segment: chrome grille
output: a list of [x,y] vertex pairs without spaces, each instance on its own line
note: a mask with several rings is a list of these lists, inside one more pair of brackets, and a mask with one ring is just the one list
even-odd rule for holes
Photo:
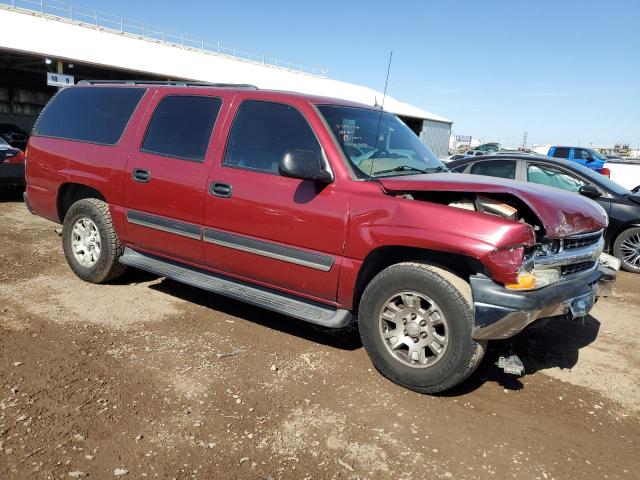
[[562,266],[560,270],[561,277],[565,277],[573,275],[584,272],[590,270],[595,267],[596,261],[586,261],[584,262],[580,262],[575,264]]
[[596,232],[592,233],[576,236],[567,238],[563,240],[563,250],[570,250],[582,248],[597,244],[602,236],[602,232]]
[[556,254],[544,255],[539,255],[535,257],[535,265],[539,268],[559,268],[561,280],[567,280],[575,276],[592,270],[596,268],[599,256],[602,252],[604,245],[603,231],[598,231],[566,237],[560,241],[559,249]]

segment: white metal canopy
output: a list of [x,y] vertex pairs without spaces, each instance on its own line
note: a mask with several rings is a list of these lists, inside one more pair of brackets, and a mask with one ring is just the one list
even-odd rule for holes
[[[154,38],[148,34],[137,35],[108,26],[101,26],[96,14],[94,25],[87,19],[72,19],[11,6],[12,2],[1,0],[0,5],[0,21],[2,28],[0,39],[0,49],[40,54],[54,58],[157,75],[165,77],[224,83],[250,83],[264,89],[285,90],[344,99],[370,105],[381,104],[383,93],[367,87],[326,78],[325,71],[305,73],[305,69],[286,68],[263,60],[264,65],[250,55],[248,59],[242,59],[228,54],[211,52],[209,48],[178,44]],[[448,123],[452,121],[422,109],[387,96],[384,109],[399,115]]]

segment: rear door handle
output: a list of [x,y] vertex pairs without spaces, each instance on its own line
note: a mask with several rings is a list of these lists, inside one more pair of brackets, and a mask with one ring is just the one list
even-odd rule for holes
[[142,183],[148,183],[151,177],[150,173],[149,171],[144,169],[134,168],[132,172],[132,179],[135,181]]
[[232,196],[232,186],[229,184],[221,182],[212,182],[209,187],[209,193],[212,195],[224,198],[228,198]]

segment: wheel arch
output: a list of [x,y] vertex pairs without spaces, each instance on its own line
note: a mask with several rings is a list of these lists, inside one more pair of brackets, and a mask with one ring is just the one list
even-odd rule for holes
[[95,188],[85,184],[73,182],[67,182],[60,185],[57,197],[57,209],[59,220],[62,223],[70,207],[77,201],[88,198],[93,198],[107,202],[104,196],[100,191]]
[[365,258],[358,272],[353,293],[353,311],[357,313],[362,295],[366,287],[373,278],[384,269],[392,265],[405,262],[414,262],[427,263],[433,266],[441,268],[451,272],[468,282],[469,276],[486,271],[483,265],[478,259],[465,255],[421,248],[401,246],[382,246],[371,251]]
[[613,233],[612,231],[609,243],[611,249],[612,249],[618,237],[622,234],[627,230],[631,228],[636,228],[640,227],[640,219],[638,220],[633,220],[626,222],[618,227]]

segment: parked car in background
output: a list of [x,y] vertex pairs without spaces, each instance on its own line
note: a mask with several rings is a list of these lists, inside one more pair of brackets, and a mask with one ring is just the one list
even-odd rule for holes
[[448,157],[442,159],[443,162],[447,163],[451,161],[466,158],[477,156],[485,155],[489,153],[493,153],[495,152],[490,152],[474,150],[468,150],[463,153],[459,153],[451,155]]
[[500,144],[496,142],[492,142],[488,143],[485,143],[480,145],[475,148],[476,151],[491,152],[496,151],[500,149]]
[[[380,109],[343,100],[278,91],[264,91],[248,86],[94,82],[60,90],[45,108],[30,138],[25,203],[36,214],[62,224],[62,245],[69,266],[79,278],[96,284],[114,280],[130,266],[329,328],[343,328],[356,321],[364,347],[379,372],[399,385],[428,394],[451,389],[473,373],[483,356],[488,340],[513,337],[536,319],[557,316],[585,317],[598,297],[609,293],[616,274],[601,261],[607,213],[594,202],[561,190],[500,179],[451,173],[399,118]],[[552,247],[561,243],[566,247],[562,254]]]
[[466,158],[468,156],[463,153],[458,153],[460,154],[454,154],[442,160],[445,162],[449,162],[453,160],[457,160],[462,158]]
[[0,139],[0,187],[10,187],[14,186],[21,187],[25,185],[25,157],[23,151],[13,147],[1,138]]
[[547,155],[548,157],[559,158],[569,160],[577,163],[604,175],[609,176],[610,172],[605,167],[605,163],[608,161],[606,157],[593,149],[582,147],[560,146],[551,146]]
[[464,152],[464,154],[465,156],[470,157],[476,156],[487,155],[488,153],[492,153],[492,151],[471,150],[468,150]]
[[0,123],[0,137],[13,147],[17,148],[23,151],[26,150],[28,139],[28,134],[16,125],[4,123]]
[[593,149],[581,147],[571,147],[551,146],[547,155],[550,157],[567,159],[580,164],[610,178],[627,189],[634,191],[640,189],[640,161],[616,160],[610,159]]
[[605,233],[605,249],[621,260],[623,269],[640,274],[640,194],[632,192],[606,177],[575,162],[543,156],[522,154],[511,154],[469,158],[451,162],[447,166],[453,171],[457,172],[491,176],[547,185],[583,195],[594,200],[602,206],[610,217],[609,225]]

